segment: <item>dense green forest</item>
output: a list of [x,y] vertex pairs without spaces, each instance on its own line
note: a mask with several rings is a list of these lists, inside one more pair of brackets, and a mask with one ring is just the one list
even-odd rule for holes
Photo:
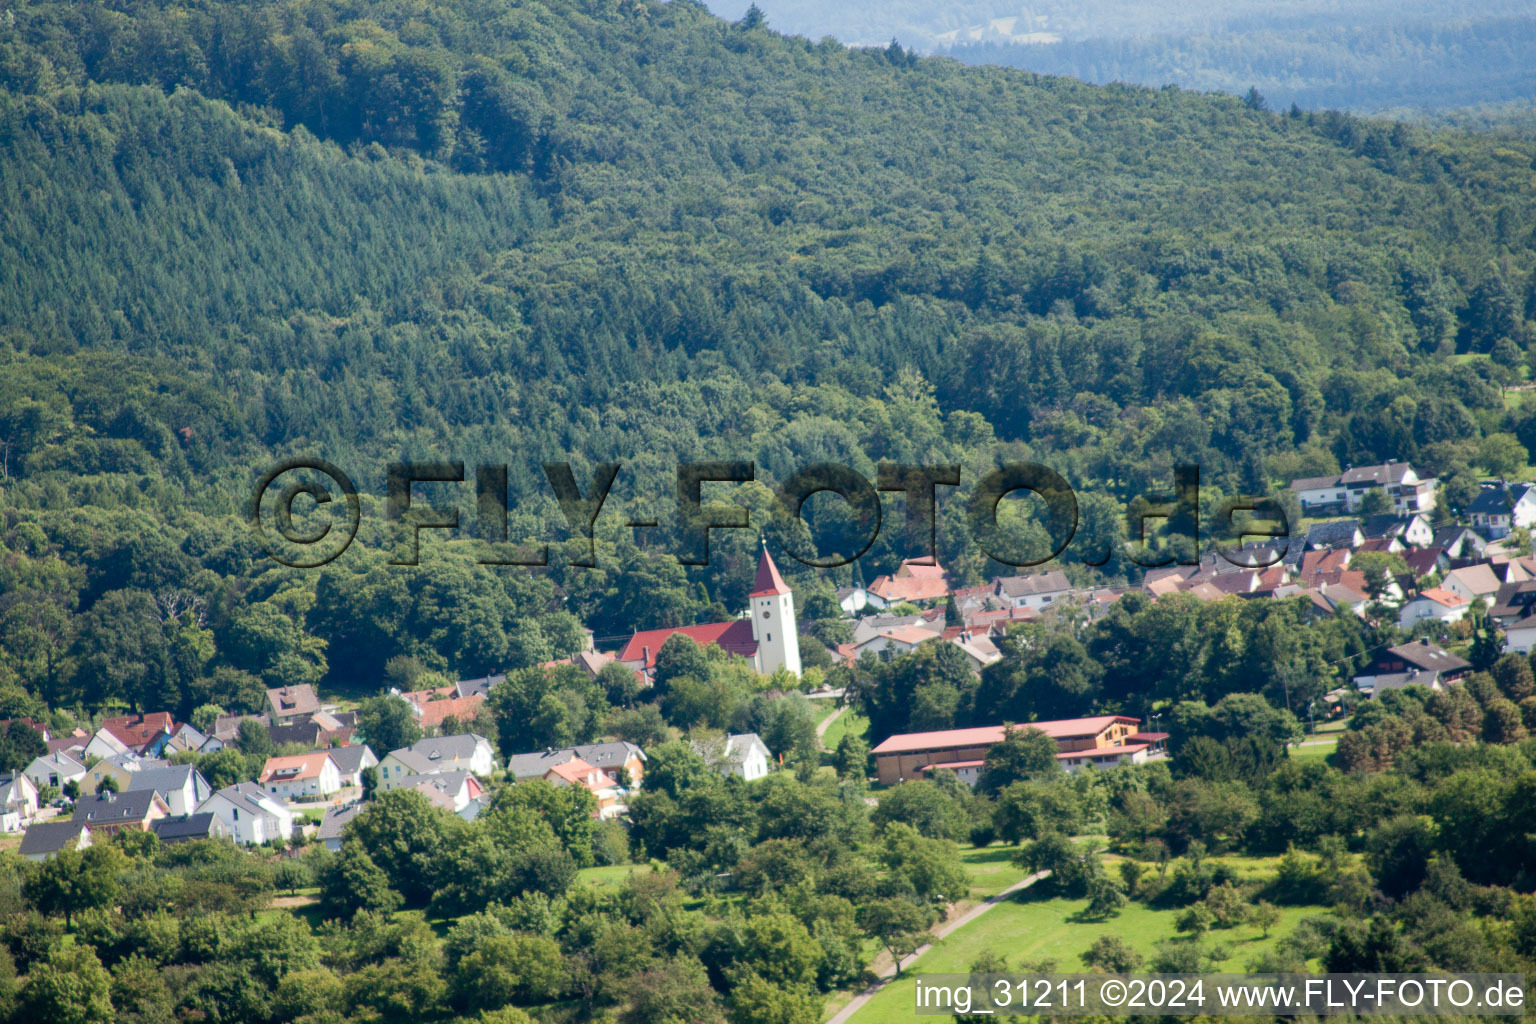
[[[752,572],[754,532],[717,533],[710,566],[683,571],[670,556],[674,463],[696,457],[753,459],[758,481],[727,492],[766,520],[774,482],[815,461],[846,462],[872,478],[876,460],[963,465],[961,494],[996,461],[1035,458],[1064,474],[1078,491],[1083,518],[1071,556],[1091,556],[1120,538],[1126,501],[1169,491],[1175,462],[1199,463],[1208,517],[1224,494],[1268,492],[1293,476],[1371,460],[1403,458],[1449,482],[1452,504],[1507,461],[1509,435],[1536,446],[1536,424],[1500,392],[1528,372],[1536,184],[1529,145],[1332,114],[1278,114],[1229,98],[1081,82],[777,36],[752,20],[726,24],[694,4],[485,3],[12,4],[0,19],[0,465],[4,466],[6,679],[53,702],[147,701],[144,677],[196,707],[217,670],[370,689],[397,653],[470,675],[566,652],[579,618],[605,638],[739,608]],[[427,456],[509,464],[514,534],[560,540],[562,522],[539,462],[625,463],[601,522],[598,569],[496,570],[477,564],[469,543],[429,539],[415,587],[385,561],[384,463]],[[239,517],[252,484],[275,457],[318,454],[347,469],[365,494],[363,540],[327,570],[301,574],[266,561]],[[962,500],[941,501],[940,557],[961,580],[997,571],[965,530]],[[802,589],[887,572],[905,551],[890,529],[858,565],[818,575],[781,559]],[[1115,579],[1138,571],[1117,552],[1099,571],[1071,563],[1075,576]],[[1019,550],[1042,551],[1039,523],[1013,517]],[[838,524],[840,504],[807,505],[814,529]],[[111,651],[162,651],[123,670]],[[663,523],[636,536],[621,526],[629,514]],[[339,615],[338,598],[371,614]]]

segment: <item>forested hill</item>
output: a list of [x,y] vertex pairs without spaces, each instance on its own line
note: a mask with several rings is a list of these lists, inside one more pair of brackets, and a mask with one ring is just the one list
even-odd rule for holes
[[1109,86],[778,36],[758,24],[721,22],[693,2],[420,2],[10,3],[0,14],[0,402],[8,503],[17,508],[126,503],[158,511],[184,490],[208,513],[233,512],[272,453],[314,452],[350,466],[378,494],[377,467],[402,453],[512,462],[515,494],[542,493],[541,457],[623,458],[666,491],[674,458],[708,453],[756,460],[763,480],[826,459],[986,462],[1004,441],[1112,498],[1168,487],[1174,461],[1200,461],[1208,485],[1230,492],[1366,459],[1403,458],[1463,481],[1479,471],[1478,438],[1523,427],[1507,418],[1497,385],[1523,372],[1532,306],[1534,156],[1527,145],[1323,114],[1286,117],[1221,96]]

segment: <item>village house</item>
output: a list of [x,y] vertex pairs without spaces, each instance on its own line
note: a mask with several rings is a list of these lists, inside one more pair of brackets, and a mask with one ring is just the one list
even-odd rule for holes
[[25,773],[13,772],[0,776],[0,830],[8,833],[18,831],[37,817],[39,806],[39,789]]
[[[890,785],[921,777],[929,770],[948,769],[973,782],[990,749],[1004,739],[1006,726],[999,725],[889,736],[872,750],[880,783]],[[1139,719],[1126,716],[1110,715],[1079,719],[1025,723],[1017,727],[1037,729],[1056,741],[1059,761],[1069,772],[1090,764],[1102,767],[1124,762],[1139,763],[1162,756],[1167,734],[1141,732]]]
[[853,646],[854,660],[861,658],[867,654],[887,659],[910,653],[922,644],[941,639],[942,633],[913,625],[896,627],[880,632],[866,640]]
[[307,683],[266,690],[267,717],[269,725],[280,726],[298,719],[305,719],[322,709],[312,686]]
[[90,764],[85,775],[79,781],[82,795],[93,795],[100,787],[104,779],[112,778],[119,792],[126,791],[131,780],[131,775],[145,767],[163,766],[166,762],[155,759],[142,759],[131,753],[124,753],[111,756]]
[[1444,684],[1460,680],[1470,671],[1470,663],[1425,638],[1386,649],[1375,654],[1367,668],[1353,679],[1357,689],[1371,696],[1377,691],[1414,684],[1425,685],[1433,689],[1443,688]]
[[59,751],[36,758],[25,767],[24,772],[40,790],[49,787],[61,790],[69,782],[79,783],[85,778],[87,771],[85,764],[66,752]]
[[1415,547],[1427,547],[1433,543],[1435,533],[1427,516],[1417,512],[1402,514],[1375,514],[1364,517],[1361,521],[1360,530],[1366,543],[1373,540],[1398,540],[1403,545]]
[[72,821],[90,826],[96,839],[125,829],[149,831],[153,822],[171,814],[166,801],[152,788],[135,792],[113,793],[107,792],[81,798],[75,805]]
[[1491,539],[1497,540],[1507,536],[1516,529],[1529,529],[1536,521],[1536,487],[1528,483],[1507,484],[1500,482],[1483,485],[1476,499],[1467,507],[1466,512],[1473,525]]
[[950,589],[942,566],[926,558],[904,560],[894,574],[878,576],[866,590],[867,602],[877,608],[885,608],[904,603],[922,605],[942,601],[949,595]]
[[363,809],[362,803],[354,802],[344,806],[327,808],[316,832],[316,839],[324,844],[327,849],[333,852],[338,852],[342,844],[345,826]]
[[350,744],[329,748],[327,752],[336,766],[343,787],[361,787],[363,770],[377,765],[380,761],[367,744]]
[[267,759],[257,781],[271,794],[288,800],[299,799],[320,799],[337,793],[342,785],[339,769],[328,751],[312,751],[306,754],[272,757]]
[[994,582],[995,594],[1003,607],[1030,608],[1039,611],[1068,597],[1072,588],[1065,574],[1057,569],[1040,573],[997,578]]
[[190,814],[213,792],[205,778],[191,765],[168,765],[141,769],[129,774],[125,792],[136,792],[142,790],[153,790],[165,801],[170,814],[180,816]]
[[1500,588],[1507,582],[1522,582],[1531,578],[1519,563],[1505,561],[1501,563],[1485,562],[1454,569],[1446,573],[1440,587],[1470,601],[1481,601],[1488,605],[1492,605]]
[[1459,525],[1438,527],[1434,532],[1432,546],[1443,550],[1449,561],[1467,561],[1482,558],[1487,546],[1487,540],[1468,527]]
[[1503,584],[1488,612],[1504,633],[1507,653],[1528,654],[1536,647],[1536,579]]
[[392,751],[379,762],[380,787],[384,792],[404,787],[412,777],[446,771],[467,770],[483,778],[491,775],[495,767],[494,751],[488,739],[474,734],[462,734],[454,736],[422,739],[410,747]]
[[1409,632],[1420,622],[1431,620],[1448,623],[1464,619],[1472,605],[1468,599],[1447,589],[1430,588],[1403,604],[1399,614],[1399,628]]
[[402,789],[420,793],[431,803],[471,821],[477,816],[482,806],[485,790],[478,778],[468,771],[456,770],[415,776],[408,779]]
[[234,841],[241,845],[257,845],[270,842],[287,842],[293,834],[294,821],[292,813],[282,801],[256,783],[242,782],[216,791],[196,810],[200,813],[208,812],[219,818]]
[[199,840],[231,838],[228,827],[213,812],[205,812],[175,815],[157,820],[150,827],[162,844],[171,845],[179,843]]
[[[511,755],[508,761],[508,775],[515,781],[531,778],[542,778],[556,765],[575,760],[582,760],[612,777],[623,788],[638,788],[643,778],[646,755],[638,745],[624,741],[606,742]],[[623,785],[627,777],[628,786]]]
[[92,845],[91,829],[86,824],[69,820],[38,823],[31,825],[24,834],[18,853],[28,861],[43,862],[66,850],[83,850]]
[[1302,544],[1306,551],[1340,549],[1353,549],[1359,547],[1365,539],[1358,520],[1354,519],[1338,519],[1312,523],[1309,527]]
[[764,777],[770,772],[774,759],[771,751],[756,733],[729,734],[722,740],[693,744],[710,765],[723,774],[735,774],[748,781]]
[[1331,513],[1355,513],[1360,511],[1366,494],[1377,488],[1385,492],[1394,509],[1400,513],[1432,511],[1436,503],[1436,479],[1422,478],[1405,462],[1390,461],[1379,465],[1349,468],[1340,474],[1293,480],[1289,488],[1295,492],[1304,515],[1313,516]]
[[[541,778],[556,787],[579,786],[592,794],[596,802],[595,816],[604,821],[625,813],[626,808],[620,801],[620,787],[615,779],[579,757],[550,766]],[[524,778],[521,782],[530,781]]]
[[85,748],[85,755],[92,757],[104,758],[129,752],[142,757],[158,757],[176,728],[170,713],[154,712],[145,714],[109,718],[104,720]]

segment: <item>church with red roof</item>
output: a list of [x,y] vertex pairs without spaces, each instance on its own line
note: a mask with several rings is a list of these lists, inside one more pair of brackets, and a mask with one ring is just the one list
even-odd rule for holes
[[792,592],[764,546],[749,597],[748,616],[728,622],[647,630],[634,634],[625,644],[615,659],[649,678],[655,667],[657,654],[664,643],[675,634],[685,635],[702,646],[715,645],[729,653],[749,659],[758,673],[771,674],[783,667],[798,677],[801,669]]

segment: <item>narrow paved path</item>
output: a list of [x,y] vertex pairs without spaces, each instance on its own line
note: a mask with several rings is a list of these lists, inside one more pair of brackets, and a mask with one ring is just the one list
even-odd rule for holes
[[848,710],[846,705],[837,709],[818,724],[816,728],[817,744],[826,750],[823,740],[826,732],[833,722],[841,716]]
[[[997,905],[1041,879],[1049,876],[1049,870],[1029,875],[954,919],[946,921],[933,929],[934,942],[940,941],[953,932],[971,923]],[[885,965],[876,969],[879,980],[862,991],[832,1017],[826,1024],[844,1024],[884,987],[896,977],[895,965]],[[907,970],[932,947],[931,943],[921,947],[907,959],[904,966]]]

